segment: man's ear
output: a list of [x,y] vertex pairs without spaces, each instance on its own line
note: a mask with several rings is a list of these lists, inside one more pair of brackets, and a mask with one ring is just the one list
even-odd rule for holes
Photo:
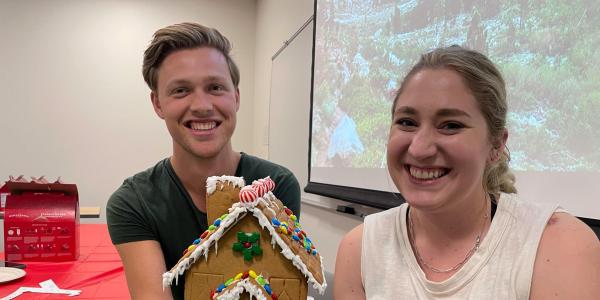
[[239,88],[236,88],[235,94],[236,102],[236,112],[239,111],[240,105],[240,95]]
[[157,93],[154,91],[153,90],[150,94],[151,101],[155,112],[161,119],[164,119],[164,113],[163,113],[161,105],[159,101]]

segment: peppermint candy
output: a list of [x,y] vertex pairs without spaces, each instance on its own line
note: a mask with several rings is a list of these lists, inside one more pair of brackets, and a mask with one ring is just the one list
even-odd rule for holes
[[257,199],[258,195],[256,191],[251,187],[253,186],[245,186],[240,190],[239,195],[240,201],[243,203],[251,203],[255,201]]
[[262,197],[268,190],[267,186],[262,182],[258,181],[254,181],[251,186],[254,190],[257,193],[258,197]]
[[267,177],[263,179],[259,179],[258,181],[263,183],[269,191],[273,191],[275,187],[275,183],[268,175]]

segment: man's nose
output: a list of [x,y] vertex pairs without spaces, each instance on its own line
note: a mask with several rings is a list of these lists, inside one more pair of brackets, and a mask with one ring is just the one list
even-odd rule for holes
[[213,110],[213,104],[210,96],[205,93],[201,92],[194,92],[191,98],[190,109],[193,112],[198,112],[202,113],[209,112]]

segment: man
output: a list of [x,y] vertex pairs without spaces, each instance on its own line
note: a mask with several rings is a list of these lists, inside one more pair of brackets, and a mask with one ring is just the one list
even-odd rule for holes
[[216,30],[195,23],[183,23],[166,27],[157,31],[144,54],[143,69],[144,78],[151,90],[150,97],[156,114],[164,120],[172,138],[173,152],[171,156],[159,162],[154,166],[125,180],[123,184],[110,198],[107,205],[107,218],[110,235],[123,261],[130,294],[133,299],[183,299],[183,275],[171,290],[162,290],[162,274],[176,264],[185,249],[208,227],[206,211],[206,180],[208,176],[228,175],[243,176],[247,183],[270,175],[276,183],[275,195],[298,216],[300,212],[300,191],[298,183],[293,174],[285,168],[232,149],[231,139],[236,123],[236,116],[240,103],[239,85],[240,75],[236,65],[229,55],[231,47],[229,41]]

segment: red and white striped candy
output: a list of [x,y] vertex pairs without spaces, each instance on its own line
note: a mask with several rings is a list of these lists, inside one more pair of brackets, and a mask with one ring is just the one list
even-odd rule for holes
[[243,203],[249,203],[254,202],[257,198],[258,196],[256,191],[250,186],[245,186],[240,190],[239,195],[240,201]]
[[258,181],[254,181],[252,184],[252,187],[259,197],[262,197],[268,190],[266,185],[262,182]]
[[273,191],[275,187],[275,183],[268,175],[266,178],[258,180],[261,182],[267,187],[268,191]]

